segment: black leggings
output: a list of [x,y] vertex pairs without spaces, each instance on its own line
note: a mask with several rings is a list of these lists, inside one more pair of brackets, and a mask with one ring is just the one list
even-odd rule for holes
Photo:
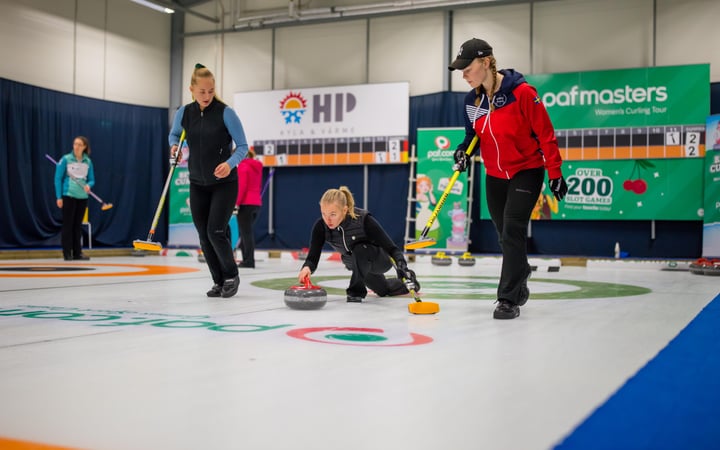
[[199,238],[200,244],[213,280],[215,284],[223,285],[224,280],[235,278],[238,274],[230,232],[229,223],[235,204],[238,187],[236,181],[205,186],[191,183],[189,195],[191,213]]
[[486,176],[486,194],[489,211],[497,233],[503,256],[501,273],[497,293],[497,298],[507,300],[513,303],[519,303],[523,294],[521,289],[524,282],[529,276],[531,272],[527,256],[527,228],[532,210],[538,199],[544,178],[544,168],[537,168],[519,172],[511,180]]
[[370,244],[359,244],[352,248],[352,255],[343,259],[347,268],[352,271],[350,283],[346,291],[348,296],[355,296],[364,298],[367,294],[366,286],[371,289],[380,297],[408,294],[407,287],[397,278],[386,278],[384,274],[392,267],[391,259],[384,250],[377,246]]
[[87,207],[88,199],[79,199],[63,195],[62,220],[61,240],[63,255],[65,259],[79,258],[81,254],[82,224],[82,220]]
[[240,242],[239,247],[241,251],[243,263],[247,266],[255,264],[254,255],[255,246],[254,237],[253,225],[257,217],[260,206],[254,205],[240,205],[238,209],[237,220],[240,237]]

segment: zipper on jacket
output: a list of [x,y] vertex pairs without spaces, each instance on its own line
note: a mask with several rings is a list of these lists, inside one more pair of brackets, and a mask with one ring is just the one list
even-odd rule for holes
[[342,235],[342,239],[343,245],[346,251],[350,254],[351,254],[351,252],[347,246],[345,240],[345,236],[343,228],[340,226],[338,226],[338,230],[340,231]]

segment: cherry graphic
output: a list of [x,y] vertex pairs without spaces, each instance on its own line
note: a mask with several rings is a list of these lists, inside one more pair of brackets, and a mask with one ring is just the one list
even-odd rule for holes
[[[643,169],[649,170],[654,167],[654,164],[649,161],[643,160],[636,160],[634,164],[633,169],[629,178],[623,182],[623,190],[631,191],[639,195],[644,194],[647,190],[648,186],[646,181],[642,177],[641,173]],[[636,171],[637,171],[639,178],[634,180],[632,179]]]
[[646,192],[647,188],[647,183],[645,180],[641,179],[637,179],[632,182],[632,190],[637,194],[642,194]]

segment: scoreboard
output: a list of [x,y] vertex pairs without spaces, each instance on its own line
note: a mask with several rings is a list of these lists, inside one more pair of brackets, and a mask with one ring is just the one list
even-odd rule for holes
[[563,130],[556,130],[556,135],[561,156],[566,160],[602,160],[635,159],[688,158],[704,157],[705,151],[705,125],[695,126],[660,126],[638,127],[594,128]]

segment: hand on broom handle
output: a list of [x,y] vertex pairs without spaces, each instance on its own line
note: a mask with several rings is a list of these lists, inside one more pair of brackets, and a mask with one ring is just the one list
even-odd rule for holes
[[[424,228],[421,233],[420,237],[414,241],[409,242],[405,245],[405,249],[418,249],[434,245],[437,242],[433,239],[427,239],[427,235],[432,225],[436,219],[446,200],[453,186],[457,180],[461,172],[456,169],[453,174],[435,207]],[[466,155],[470,156],[471,155],[478,140],[477,134],[473,138],[470,144],[466,150]]]

